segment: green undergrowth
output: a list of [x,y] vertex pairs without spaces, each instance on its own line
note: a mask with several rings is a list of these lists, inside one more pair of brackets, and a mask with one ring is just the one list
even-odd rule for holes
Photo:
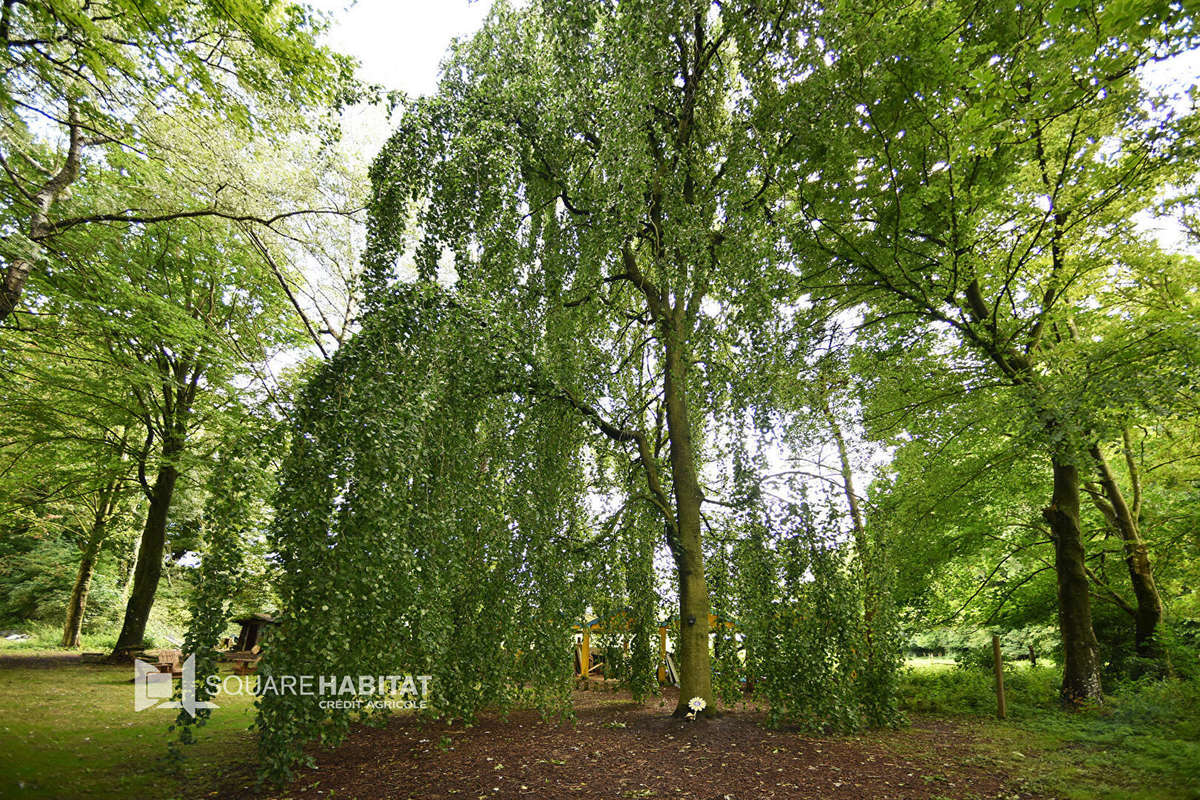
[[1112,685],[1103,704],[1070,712],[1061,710],[1057,703],[1058,671],[1050,667],[1005,670],[1008,719],[997,721],[994,677],[990,671],[974,669],[908,669],[900,686],[903,708],[912,715],[953,716],[967,723],[976,734],[979,764],[996,773],[1010,775],[1020,789],[1041,795],[1079,800],[1180,800],[1200,797],[1200,682],[1181,680],[1126,681]]

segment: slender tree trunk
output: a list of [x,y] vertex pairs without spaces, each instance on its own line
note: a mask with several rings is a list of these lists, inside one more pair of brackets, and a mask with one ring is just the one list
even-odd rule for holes
[[143,533],[143,529],[138,529],[137,535],[132,544],[131,550],[133,555],[128,568],[125,580],[122,585],[122,603],[127,603],[135,580],[137,561],[137,554],[140,552]]
[[[61,644],[65,648],[77,648],[81,646],[81,630],[90,585],[98,553],[108,533],[108,524],[117,506],[121,485],[121,476],[116,476],[97,492],[93,521],[84,547],[76,580],[68,603]],[[125,439],[123,435],[120,442],[123,449]]]
[[1119,534],[1123,542],[1124,556],[1136,601],[1135,614],[1135,643],[1137,654],[1143,657],[1154,657],[1159,653],[1155,643],[1155,636],[1163,615],[1163,608],[1146,545],[1141,536],[1138,517],[1140,513],[1140,491],[1137,485],[1138,478],[1126,436],[1126,448],[1135,495],[1134,508],[1129,505],[1103,452],[1097,443],[1089,450],[1095,462],[1101,487],[1108,502],[1099,506],[1109,523]]
[[82,555],[75,582],[68,602],[61,645],[65,648],[73,649],[81,647],[81,631],[88,594],[97,556],[104,537],[105,521],[99,521],[93,527]]
[[117,662],[128,658],[128,651],[142,646],[146,627],[161,575],[167,521],[178,473],[172,459],[182,448],[164,447],[164,456],[152,491],[138,551],[132,586],[127,604],[123,625],[111,658]]
[[[53,206],[62,194],[78,177],[84,140],[83,130],[79,120],[78,107],[74,101],[68,101],[68,148],[61,168],[30,196],[32,203],[28,232],[28,236],[34,247],[40,252],[41,244],[53,231],[49,215]],[[4,321],[16,308],[35,262],[28,257],[17,257],[9,260],[0,283],[0,322]]]
[[707,713],[714,713],[709,646],[709,618],[710,606],[704,567],[701,533],[701,507],[703,496],[696,470],[686,392],[686,369],[678,346],[677,329],[668,333],[665,349],[666,364],[664,390],[676,513],[677,536],[671,544],[679,575],[680,629],[679,653],[680,695],[674,716],[683,716],[689,712],[688,703],[694,697],[701,697],[707,705]]
[[864,523],[853,480],[853,474],[847,446],[840,426],[829,405],[828,399],[824,397],[822,408],[834,438],[839,458],[840,473],[843,491],[849,512],[856,546],[859,552],[861,566],[865,571],[866,565],[861,559],[865,559],[867,546]]
[[858,554],[859,576],[862,588],[864,636],[867,647],[865,654],[868,668],[872,673],[879,664],[879,654],[876,647],[873,626],[877,624],[877,617],[880,605],[877,583],[873,582],[868,563],[868,543],[863,519],[853,479],[853,472],[848,450],[842,430],[825,396],[822,409],[832,432],[837,449],[843,490],[850,516],[856,549]]
[[1086,701],[1099,702],[1102,698],[1098,645],[1092,625],[1090,597],[1080,522],[1080,485],[1077,467],[1056,456],[1052,458],[1053,472],[1053,492],[1050,506],[1043,510],[1043,517],[1050,526],[1055,546],[1055,566],[1058,588],[1059,620],[1064,652],[1063,679],[1060,696],[1063,705],[1070,708]]

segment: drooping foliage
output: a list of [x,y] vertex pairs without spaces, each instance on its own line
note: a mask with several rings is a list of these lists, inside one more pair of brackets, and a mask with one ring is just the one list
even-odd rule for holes
[[[654,638],[661,615],[654,562],[662,526],[650,503],[620,492],[634,473],[593,450],[592,430],[575,407],[560,398],[496,320],[483,318],[442,287],[421,281],[395,287],[375,302],[362,331],[312,378],[299,404],[271,535],[283,572],[279,589],[284,610],[263,662],[262,674],[357,675],[430,674],[432,716],[470,719],[478,710],[531,701],[546,710],[566,710],[571,673],[571,630],[588,606],[603,623],[594,643],[606,656],[605,674],[627,683],[641,697],[654,690]],[[771,703],[773,721],[849,731],[896,720],[893,682],[897,637],[889,610],[868,612],[861,556],[830,515],[820,528],[804,505],[765,506],[743,496],[737,505],[758,510],[721,517],[713,540],[726,542],[709,570],[725,626],[717,635],[724,698],[731,703],[748,687]],[[353,710],[321,708],[318,698],[268,694],[261,699],[259,722],[265,771],[273,779],[287,775],[306,741],[336,742],[347,732]],[[619,498],[616,511],[594,508],[602,497]]]
[[761,9],[702,2],[603,4],[553,0],[517,10],[500,2],[478,34],[454,47],[436,95],[411,103],[375,166],[368,281],[384,286],[396,279],[396,261],[402,254],[425,280],[443,273],[471,304],[511,323],[562,400],[572,405],[623,460],[636,453],[636,480],[627,487],[658,512],[653,526],[674,562],[678,600],[681,699],[674,712],[683,715],[690,696],[712,701],[708,632],[702,622],[711,612],[704,560],[705,466],[718,460],[711,424],[733,397],[761,396],[766,383],[753,381],[759,359],[769,365],[777,342],[796,333],[783,309],[797,301],[794,268],[781,248],[783,232],[770,221],[780,193],[772,177],[782,132],[777,121],[757,120],[737,74],[738,59],[764,45],[745,26],[763,21]]
[[734,534],[722,548],[728,555],[713,561],[727,564],[728,578],[713,585],[726,590],[714,606],[726,611],[733,626],[721,625],[717,637],[719,670],[730,671],[720,681],[731,700],[738,696],[731,688],[745,681],[769,705],[768,724],[797,725],[812,731],[852,731],[871,726],[892,726],[902,719],[897,709],[896,680],[900,662],[898,617],[891,599],[890,571],[878,537],[872,535],[866,552],[860,552],[838,521],[843,515],[832,502],[822,509],[814,509],[799,490],[795,502],[781,502],[761,497],[747,498],[746,511],[736,515]]
[[[208,494],[203,516],[205,547],[189,609],[191,617],[183,647],[184,651],[195,659],[195,683],[190,687],[181,684],[175,692],[178,700],[184,691],[192,691],[195,702],[206,703],[215,695],[207,679],[218,673],[218,644],[230,618],[234,599],[255,577],[247,562],[248,540],[262,538],[269,513],[263,501],[270,496],[268,487],[274,477],[269,464],[272,452],[265,444],[277,425],[244,426],[218,453],[209,478]],[[177,745],[196,743],[196,728],[205,724],[211,716],[213,709],[201,706],[194,713],[186,707],[179,712],[174,727],[179,728],[178,741],[169,742],[171,759],[177,764],[183,753]]]
[[659,665],[658,629],[670,606],[659,594],[659,578],[655,566],[656,544],[661,537],[661,523],[656,510],[650,503],[616,493],[623,505],[600,525],[595,543],[587,552],[585,562],[591,571],[586,597],[592,609],[592,618],[599,621],[591,635],[592,646],[601,649],[604,660],[603,675],[628,686],[636,700],[642,700],[659,691],[657,671]]
[[[430,712],[454,718],[470,718],[482,706],[506,707],[523,698],[550,710],[565,710],[571,672],[570,628],[584,613],[575,563],[568,555],[582,543],[580,420],[563,405],[529,397],[513,403],[512,373],[491,330],[434,286],[403,287],[375,308],[361,333],[312,378],[297,409],[291,452],[285,464],[272,537],[284,573],[279,588],[284,612],[261,670],[266,674],[361,675],[432,674]],[[306,740],[335,741],[347,732],[349,710],[323,711],[312,697],[266,695],[260,704],[261,747],[269,775],[284,775]]]

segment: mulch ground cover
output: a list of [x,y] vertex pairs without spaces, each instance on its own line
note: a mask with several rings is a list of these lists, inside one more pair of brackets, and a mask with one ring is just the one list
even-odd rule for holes
[[[511,712],[506,719],[486,714],[471,728],[420,723],[410,718],[395,717],[383,727],[357,726],[343,745],[331,750],[313,750],[317,768],[303,770],[293,785],[269,795],[275,798],[357,800],[475,800],[485,798],[693,798],[697,800],[756,800],[760,798],[820,798],[861,800],[1031,797],[1007,784],[1004,776],[989,772],[973,750],[970,727],[949,721],[918,719],[902,731],[819,737],[763,728],[761,711],[730,711],[715,719],[694,721],[669,717],[676,699],[672,694],[639,706],[627,694],[595,689],[575,692],[576,723],[545,722],[536,712]],[[254,794],[229,792],[248,799]]]

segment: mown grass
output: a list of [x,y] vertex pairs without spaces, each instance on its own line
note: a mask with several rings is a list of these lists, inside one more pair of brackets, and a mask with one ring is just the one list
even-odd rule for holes
[[977,735],[978,762],[997,772],[1013,776],[1018,786],[1030,792],[1073,800],[1178,800],[1200,798],[1200,683],[1179,680],[1131,682],[1114,685],[1103,705],[1071,712],[1060,711],[1057,700],[1059,672],[1053,667],[1006,670],[1007,721],[995,721],[996,701],[992,672],[978,669],[910,669],[902,682],[902,698],[907,712],[972,720],[970,727]]
[[247,729],[254,718],[251,698],[219,695],[216,699],[221,706],[199,733],[199,743],[189,749],[181,774],[171,774],[165,761],[168,728],[178,711],[156,708],[134,712],[132,668],[69,663],[44,666],[44,657],[61,656],[63,652],[2,647],[0,654],[6,660],[0,667],[0,798],[102,800],[106,798],[192,798],[210,795],[220,778],[232,769],[250,770],[255,754],[255,742]]

